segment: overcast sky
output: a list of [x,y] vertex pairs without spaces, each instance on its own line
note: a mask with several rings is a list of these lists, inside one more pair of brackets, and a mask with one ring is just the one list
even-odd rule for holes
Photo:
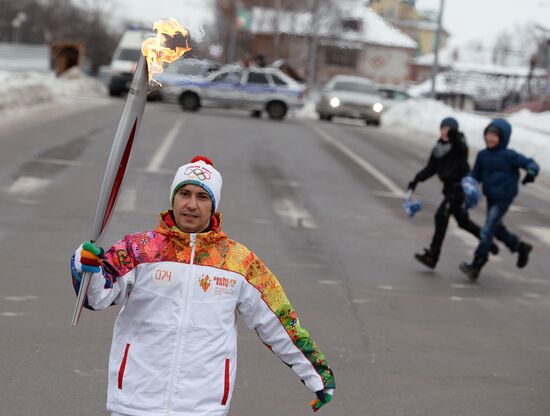
[[[550,0],[445,0],[444,25],[451,32],[453,44],[463,44],[473,40],[482,40],[485,46],[492,46],[496,35],[506,29],[513,29],[516,24],[524,24],[530,21],[543,23],[550,28]],[[173,17],[179,20],[192,31],[196,39],[200,34],[201,23],[212,14],[208,11],[208,6],[214,3],[214,0],[112,0],[116,7],[115,15],[152,22],[164,17]],[[440,0],[417,0],[417,8],[422,9],[431,9],[435,10],[439,9]]]
[[[492,45],[497,34],[507,29],[513,29],[516,24],[522,25],[528,22],[540,23],[550,28],[550,0],[445,0],[445,5],[443,19],[444,26],[452,34],[452,43],[460,45],[473,40],[483,40],[485,46]],[[440,0],[417,0],[417,9],[425,9],[423,8],[439,10]]]

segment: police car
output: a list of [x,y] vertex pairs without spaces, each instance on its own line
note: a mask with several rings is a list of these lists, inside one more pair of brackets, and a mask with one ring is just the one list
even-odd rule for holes
[[173,81],[164,87],[164,96],[167,101],[178,102],[184,111],[196,111],[203,107],[234,108],[249,110],[256,113],[265,111],[271,119],[278,120],[284,119],[289,110],[301,108],[303,104],[304,87],[276,68],[247,67],[231,65],[214,72],[203,81],[194,81],[185,79],[178,81]]

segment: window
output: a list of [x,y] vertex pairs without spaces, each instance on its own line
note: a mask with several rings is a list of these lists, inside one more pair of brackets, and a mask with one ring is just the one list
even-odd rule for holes
[[241,77],[241,73],[239,72],[225,72],[221,74],[220,74],[213,79],[212,82],[217,82],[236,83],[240,83]]
[[332,65],[342,66],[354,68],[357,66],[358,59],[359,55],[359,51],[354,49],[350,49],[334,47],[328,47],[326,51],[326,63]]
[[336,91],[340,91],[353,92],[365,94],[370,94],[377,95],[377,90],[373,86],[364,82],[340,81],[338,81],[333,85],[332,90]]
[[345,31],[349,31],[358,32],[362,31],[362,21],[358,19],[353,19],[349,18],[351,19],[343,19],[342,22],[342,27]]
[[267,85],[269,85],[269,82],[267,78],[263,73],[255,72],[250,72],[248,76],[248,84]]
[[120,52],[118,59],[120,60],[127,61],[132,61],[137,62],[139,59],[141,55],[141,51],[138,49],[122,49]]
[[287,84],[283,79],[276,75],[272,74],[271,75],[273,80],[275,84],[275,85],[282,86],[287,86]]

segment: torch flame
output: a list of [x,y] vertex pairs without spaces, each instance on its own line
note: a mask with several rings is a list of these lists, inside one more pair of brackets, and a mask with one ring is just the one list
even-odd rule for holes
[[175,19],[171,18],[169,19],[161,20],[154,23],[153,28],[157,36],[147,38],[142,45],[142,52],[147,61],[149,70],[149,82],[155,74],[162,74],[164,65],[175,61],[192,49],[188,45],[188,31]]

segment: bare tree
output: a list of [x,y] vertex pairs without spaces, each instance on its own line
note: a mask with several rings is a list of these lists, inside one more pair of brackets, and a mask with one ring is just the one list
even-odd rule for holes
[[18,12],[24,12],[27,18],[26,22],[20,27],[19,40],[24,43],[36,44],[60,41],[79,41],[85,45],[86,57],[91,61],[93,69],[110,61],[120,35],[108,26],[109,15],[112,10],[112,0],[80,0],[78,5],[70,0],[20,0],[16,2],[12,0],[0,0],[0,41],[13,41],[11,22]]
[[497,37],[497,39],[493,48],[492,59],[494,64],[504,65],[508,64],[509,58],[513,50],[513,38],[511,34],[507,31],[502,31]]

